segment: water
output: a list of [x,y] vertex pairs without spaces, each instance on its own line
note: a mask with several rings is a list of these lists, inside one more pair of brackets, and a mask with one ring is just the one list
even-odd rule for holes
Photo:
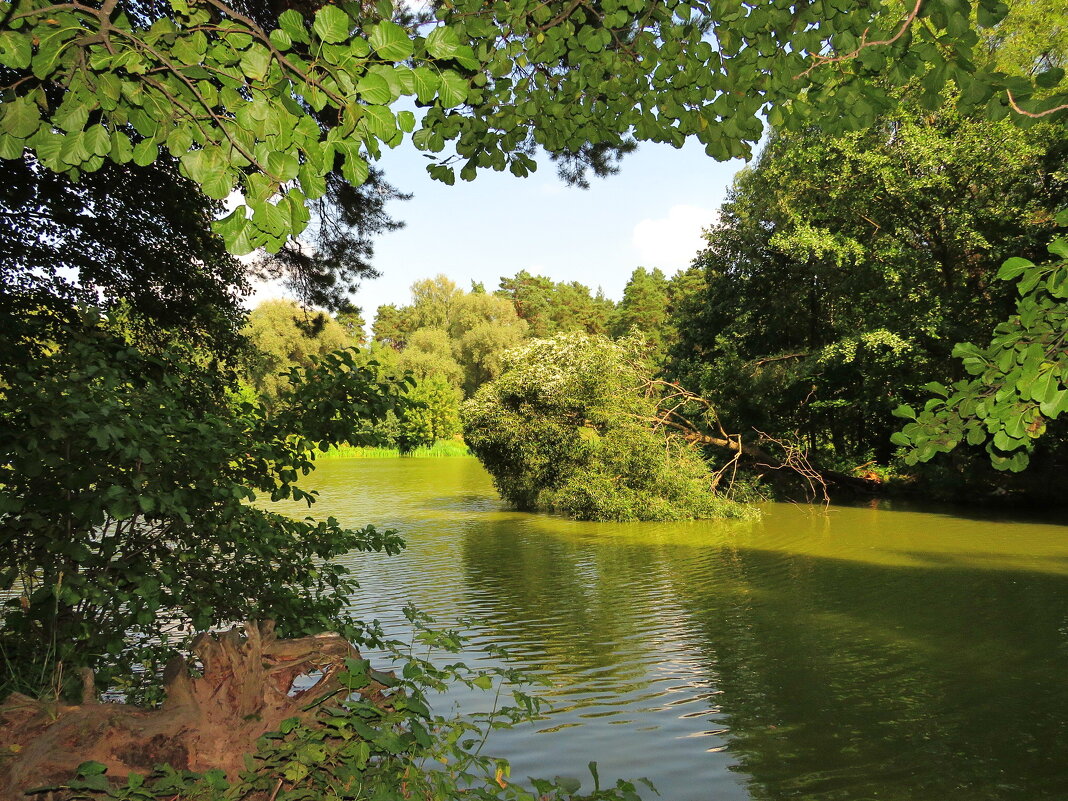
[[[350,562],[363,587],[351,602],[360,617],[380,619],[393,634],[408,631],[399,610],[408,601],[447,624],[470,616],[471,662],[491,661],[479,648],[491,643],[508,647],[514,664],[550,677],[555,686],[541,692],[555,707],[544,719],[493,736],[485,751],[511,759],[514,777],[584,774],[589,760],[598,761],[601,776],[649,777],[670,801],[811,799],[815,801],[1032,801],[1068,798],[1068,528],[1051,523],[882,509],[833,507],[825,511],[773,503],[757,523],[592,524],[508,511],[496,497],[488,477],[474,458],[410,460],[343,460],[323,463],[313,478],[322,498],[315,511],[354,526],[396,527],[409,542],[401,557],[358,556]],[[441,702],[485,710],[490,699],[460,692]]]

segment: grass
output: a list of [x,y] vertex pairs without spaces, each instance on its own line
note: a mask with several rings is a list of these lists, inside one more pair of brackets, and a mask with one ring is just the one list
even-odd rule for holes
[[462,441],[450,440],[440,440],[431,446],[424,446],[403,454],[396,448],[364,447],[346,445],[332,448],[324,454],[320,454],[318,458],[323,459],[366,458],[395,458],[399,457],[412,458],[446,457],[465,456],[471,455],[469,449]]

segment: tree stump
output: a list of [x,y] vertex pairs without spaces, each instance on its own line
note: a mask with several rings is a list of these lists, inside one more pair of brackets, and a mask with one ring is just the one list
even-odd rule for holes
[[[99,704],[89,688],[82,704],[72,706],[33,699],[15,692],[0,705],[0,799],[22,799],[26,790],[40,786],[62,784],[72,778],[81,762],[94,761],[107,765],[108,776],[123,780],[129,773],[149,773],[159,763],[199,772],[218,768],[234,779],[244,767],[244,756],[255,751],[258,737],[278,729],[283,720],[296,717],[306,722],[314,719],[316,702],[346,690],[336,676],[345,668],[345,658],[361,659],[358,651],[339,635],[331,633],[288,640],[275,638],[273,622],[253,623],[219,634],[200,634],[190,650],[202,666],[202,676],[190,675],[190,660],[177,656],[164,671],[166,699],[160,709],[147,709],[125,704]],[[359,694],[385,709],[389,704],[383,684],[372,681]],[[310,675],[316,679],[307,689],[294,688],[297,678]]]

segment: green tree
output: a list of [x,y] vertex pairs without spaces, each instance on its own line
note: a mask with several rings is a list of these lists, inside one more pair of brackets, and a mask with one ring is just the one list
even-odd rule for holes
[[534,276],[524,270],[511,277],[502,277],[496,294],[511,300],[519,317],[527,322],[530,327],[531,336],[542,338],[558,333],[573,331],[582,331],[592,334],[603,334],[607,332],[613,304],[599,292],[592,297],[589,288],[578,282],[554,282],[545,276]]
[[[556,157],[594,163],[604,150],[622,152],[632,139],[680,144],[693,136],[717,159],[746,155],[762,134],[764,115],[776,127],[799,130],[818,117],[840,130],[863,128],[893,105],[892,89],[922,74],[924,95],[935,106],[947,81],[958,85],[961,108],[999,116],[1063,114],[1065,96],[1036,97],[1034,93],[1063,79],[1059,68],[1043,69],[1032,80],[1006,74],[991,63],[974,68],[980,27],[998,24],[1008,8],[995,0],[929,0],[904,11],[896,1],[851,5],[757,3],[744,10],[712,3],[680,4],[672,0],[603,8],[557,1],[532,10],[517,3],[471,0],[435,8],[438,23],[423,35],[391,21],[392,8],[325,5],[304,16],[294,8],[260,21],[221,0],[129,5],[110,0],[83,4],[19,0],[2,10],[0,65],[8,71],[0,130],[0,157],[19,160],[28,149],[46,169],[75,175],[100,169],[106,160],[149,165],[165,147],[209,197],[222,199],[239,187],[245,202],[216,226],[234,253],[262,247],[276,253],[311,221],[307,202],[327,195],[328,178],[338,167],[351,185],[364,184],[383,145],[396,146],[410,133],[415,145],[433,156],[454,142],[464,180],[487,168],[525,175],[536,166],[529,153],[538,146]],[[430,174],[449,183],[455,179],[452,154],[432,159]],[[427,107],[422,120],[390,106],[404,95]]]
[[441,377],[457,388],[462,384],[464,371],[453,355],[453,343],[447,331],[440,328],[424,327],[415,330],[408,338],[407,346],[398,354],[397,361],[400,368],[411,373],[419,381],[434,377]]
[[7,604],[0,628],[0,642],[8,659],[23,665],[63,663],[72,679],[80,665],[99,670],[103,687],[145,656],[135,644],[156,641],[165,649],[177,646],[166,634],[176,624],[201,631],[239,619],[275,619],[286,633],[312,633],[336,626],[356,637],[359,631],[343,611],[354,584],[334,557],[349,550],[398,550],[401,541],[391,532],[349,531],[332,520],[320,522],[279,514],[249,501],[315,500],[295,484],[314,467],[315,448],[365,439],[352,408],[364,408],[372,419],[397,405],[401,387],[358,365],[349,351],[333,353],[305,368],[293,368],[269,415],[262,405],[230,402],[232,379],[195,349],[176,343],[146,353],[103,320],[89,313],[65,330],[61,343],[17,369],[0,372],[0,514],[4,519],[0,576],[18,594]]
[[423,446],[431,446],[438,441],[452,439],[460,433],[460,421],[459,416],[460,394],[456,387],[440,376],[433,376],[417,383],[407,395],[408,403],[400,414],[399,421],[398,445],[402,453]]
[[347,330],[333,318],[321,312],[314,313],[300,307],[296,302],[285,300],[269,300],[258,305],[250,314],[243,332],[252,346],[249,371],[253,386],[264,398],[273,401],[288,384],[287,371],[294,366],[310,367],[314,358],[319,358],[330,352],[357,344]]
[[663,353],[667,336],[666,326],[668,322],[669,298],[669,281],[659,268],[648,271],[643,267],[635,269],[625,287],[622,301],[617,306],[611,322],[611,333],[617,337],[623,336],[634,330],[640,331],[657,354]]
[[705,288],[681,304],[676,324],[682,340],[674,351],[671,374],[709,399],[742,430],[756,429],[781,437],[797,437],[822,458],[856,464],[874,458],[887,462],[892,454],[890,411],[931,378],[951,370],[951,343],[979,335],[1012,308],[1007,288],[995,278],[998,264],[1011,254],[1033,254],[1052,229],[1053,214],[1064,195],[1063,172],[1068,149],[1063,126],[1041,124],[1024,131],[1006,121],[976,121],[961,117],[950,100],[936,111],[924,110],[906,97],[901,107],[867,132],[834,137],[817,128],[805,133],[774,135],[755,166],[741,173],[697,263],[704,270]]
[[573,332],[530,342],[506,353],[503,374],[485,385],[461,407],[465,441],[489,471],[501,496],[519,509],[559,513],[585,520],[666,520],[745,516],[746,509],[715,493],[715,479],[698,452],[682,438],[657,425],[658,405],[650,393],[650,367],[644,357],[645,345],[639,340],[614,341]]
[[441,376],[469,395],[483,383],[498,374],[500,353],[527,337],[527,324],[517,316],[512,304],[503,298],[483,292],[465,293],[444,275],[435,278],[417,281],[412,287],[412,305],[398,309],[392,306],[381,306],[375,325],[376,338],[399,349],[398,364],[421,380],[433,376]]

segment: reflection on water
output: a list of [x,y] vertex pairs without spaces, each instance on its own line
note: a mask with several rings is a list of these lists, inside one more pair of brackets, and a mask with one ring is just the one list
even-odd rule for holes
[[[446,624],[473,617],[471,661],[490,660],[478,648],[492,643],[509,648],[514,664],[551,677],[553,712],[538,723],[495,734],[486,750],[512,760],[514,776],[584,773],[587,761],[597,760],[602,775],[648,776],[670,801],[757,799],[1019,801],[1068,797],[1068,527],[862,507],[819,510],[776,504],[756,523],[589,524],[507,511],[497,500],[487,476],[474,459],[326,461],[313,477],[322,497],[315,514],[400,529],[410,546],[400,557],[359,556],[351,563],[362,584],[353,609],[402,635],[406,627],[398,610],[409,601]],[[458,693],[452,702],[484,708],[489,700]]]

